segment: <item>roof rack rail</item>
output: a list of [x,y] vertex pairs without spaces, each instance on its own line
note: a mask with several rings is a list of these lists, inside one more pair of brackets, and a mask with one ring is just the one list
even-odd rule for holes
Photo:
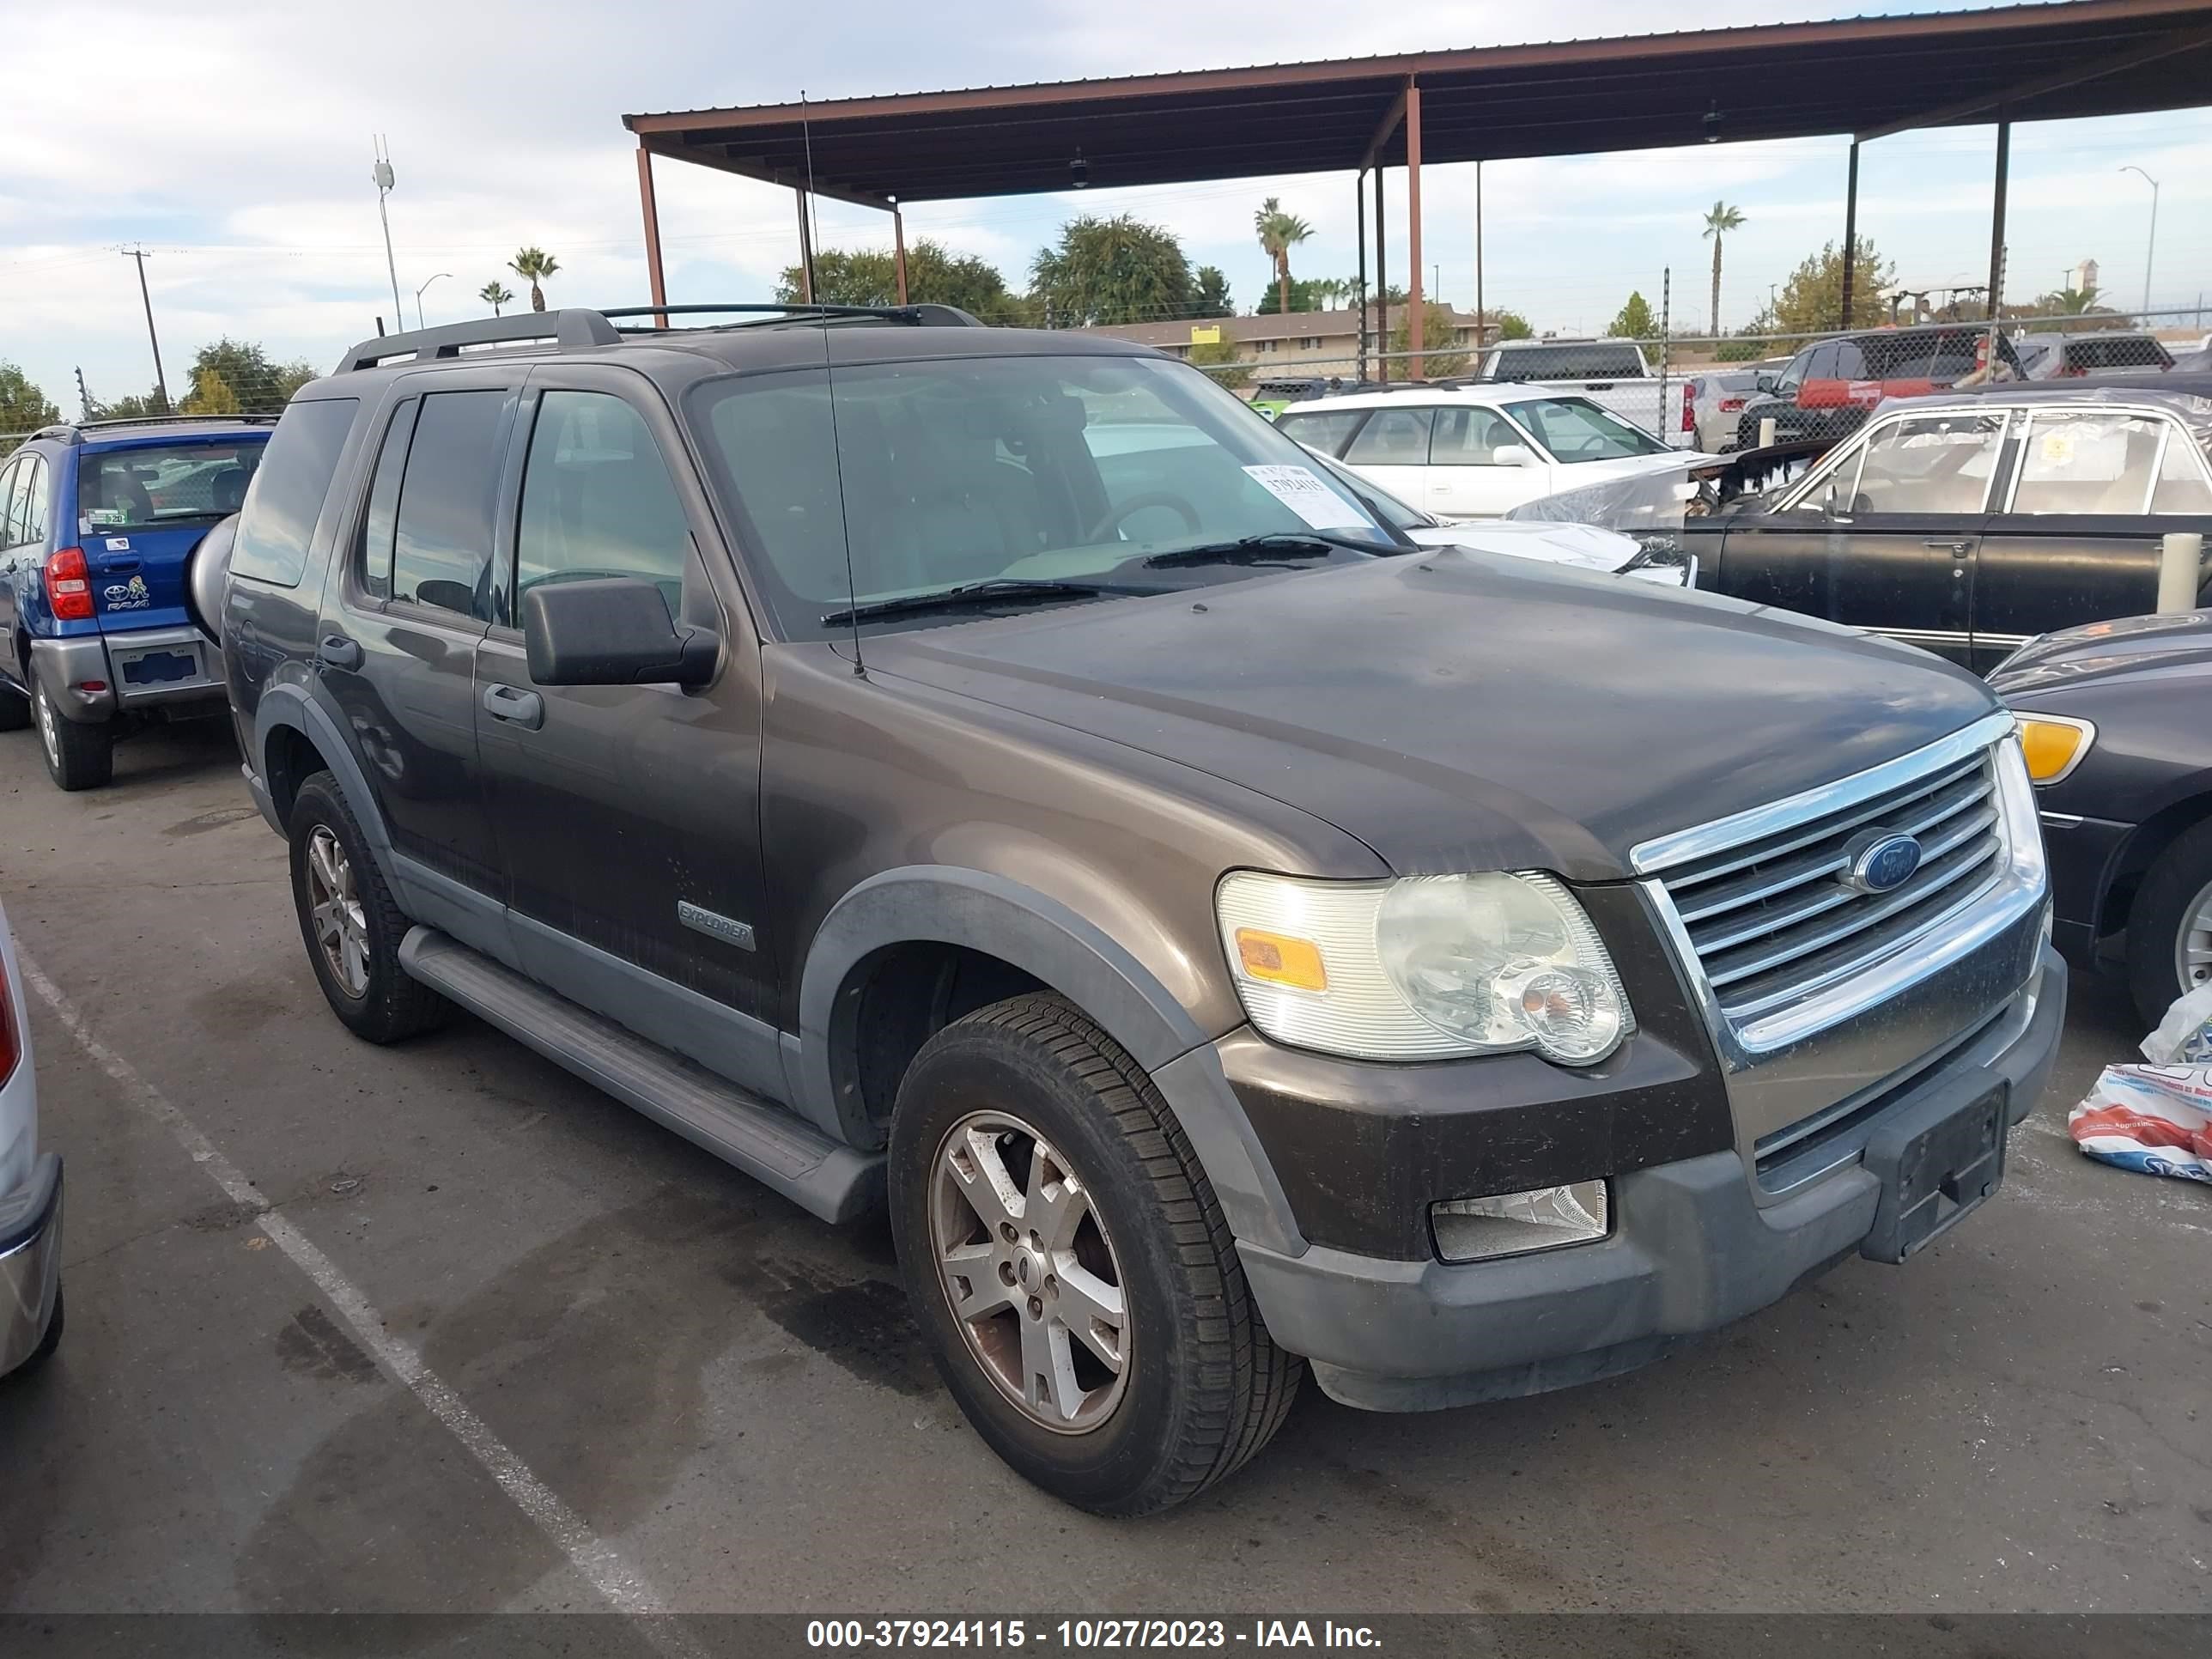
[[895,322],[913,325],[943,326],[986,326],[976,316],[956,307],[930,302],[890,306],[861,306],[807,302],[773,303],[748,302],[726,304],[694,303],[605,308],[599,313],[608,319],[700,314],[782,315],[797,320],[853,319]]
[[522,313],[513,318],[495,317],[378,337],[360,342],[347,352],[334,373],[342,374],[370,368],[403,356],[419,362],[458,357],[465,347],[521,343],[551,338],[563,350],[617,344],[623,338],[600,313],[587,308],[570,307],[556,311]]
[[132,416],[105,416],[95,419],[52,423],[29,434],[33,439],[54,438],[76,441],[82,432],[122,428],[180,424],[274,424],[281,416],[275,413],[198,414],[168,414]]

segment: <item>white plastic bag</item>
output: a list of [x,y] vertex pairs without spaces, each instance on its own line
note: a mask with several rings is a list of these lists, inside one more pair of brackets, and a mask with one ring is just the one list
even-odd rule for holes
[[2212,1182],[2212,982],[2178,998],[2140,1048],[2149,1064],[2109,1066],[2101,1073],[2089,1096],[2069,1114],[2069,1132],[2086,1155],[2137,1171]]

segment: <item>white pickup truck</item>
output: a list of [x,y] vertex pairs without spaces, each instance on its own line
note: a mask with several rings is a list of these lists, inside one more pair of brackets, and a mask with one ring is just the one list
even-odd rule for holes
[[1688,377],[1673,374],[1662,381],[1638,343],[1624,339],[1573,340],[1507,340],[1481,351],[1468,380],[1475,383],[1519,383],[1539,385],[1586,397],[1676,447],[1695,448],[1697,435],[1693,419],[1686,418]]

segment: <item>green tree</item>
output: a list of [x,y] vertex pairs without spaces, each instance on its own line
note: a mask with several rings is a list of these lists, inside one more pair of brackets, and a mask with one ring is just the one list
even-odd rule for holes
[[1191,362],[1208,368],[1208,378],[1222,386],[1232,390],[1239,389],[1250,383],[1251,374],[1249,368],[1215,368],[1211,366],[1233,364],[1237,362],[1237,348],[1232,341],[1224,340],[1193,344],[1187,359]]
[[1851,316],[1842,317],[1843,255],[1833,241],[1802,261],[1784,285],[1774,307],[1779,333],[1813,333],[1844,326],[1875,326],[1888,319],[1880,291],[1894,282],[1894,264],[1884,261],[1871,244],[1861,239],[1855,257]]
[[1031,265],[1032,297],[1041,307],[1045,325],[1057,327],[1115,325],[1188,317],[1195,299],[1195,286],[1187,257],[1173,233],[1124,215],[1105,219],[1086,215],[1064,224],[1057,244],[1040,250]]
[[1639,291],[1632,291],[1626,302],[1605,331],[1608,337],[1642,340],[1655,338],[1658,332],[1657,325],[1648,302]]
[[492,307],[495,316],[503,314],[503,305],[513,302],[516,296],[497,279],[494,279],[479,290],[477,297]]
[[[1279,285],[1269,287],[1255,309],[1255,315],[1286,314],[1327,309],[1333,304],[1337,290],[1334,279],[1292,279],[1285,294]],[[1281,310],[1287,297],[1288,313]]]
[[1279,198],[1272,196],[1265,198],[1255,216],[1255,229],[1259,243],[1270,259],[1276,273],[1279,299],[1278,313],[1286,313],[1291,310],[1290,249],[1310,240],[1314,233],[1310,222],[1281,209]]
[[[184,413],[280,412],[300,386],[318,376],[319,369],[305,361],[285,363],[273,362],[258,343],[234,341],[226,337],[201,348],[193,358],[188,374],[192,391],[179,406]],[[228,395],[231,400],[228,407],[205,404],[205,398]],[[218,394],[202,384],[211,374],[223,390]]]
[[2029,308],[2006,307],[2007,313],[2022,310],[2030,316],[2065,319],[2045,323],[2029,323],[2030,332],[2125,327],[2130,319],[2100,302],[2100,290],[2094,284],[2081,289],[2068,287],[2040,295]]
[[0,457],[16,448],[24,435],[61,419],[60,412],[42,391],[13,362],[0,359]]
[[[994,325],[1018,325],[1027,319],[1023,297],[1009,293],[1003,275],[985,259],[952,252],[933,240],[922,239],[908,249],[908,302],[956,306]],[[897,302],[896,253],[890,248],[858,250],[819,249],[816,253],[813,292],[817,303],[888,307]],[[794,264],[781,271],[775,296],[780,303],[799,304],[802,290],[800,269]]]
[[1723,243],[1725,234],[1739,228],[1745,222],[1745,217],[1738,209],[1718,199],[1705,216],[1703,234],[1713,241],[1713,255],[1711,287],[1711,333],[1717,338],[1720,334],[1720,297],[1723,268]]
[[[1425,302],[1421,346],[1424,355],[1421,373],[1427,379],[1442,379],[1465,374],[1470,362],[1468,354],[1456,347],[1456,323],[1450,307],[1437,302]],[[1402,317],[1390,336],[1390,350],[1395,354],[1406,354],[1413,349],[1409,318]],[[1409,372],[1410,360],[1400,355],[1393,360],[1393,374]]]
[[1534,338],[1534,328],[1524,315],[1510,309],[1491,308],[1485,314],[1485,324],[1498,330],[1498,338],[1501,340],[1516,340]]
[[547,309],[540,283],[559,271],[558,261],[543,250],[532,246],[520,248],[507,267],[528,283],[532,311],[541,313]]
[[1229,317],[1236,314],[1226,275],[1217,267],[1204,264],[1197,269],[1195,278],[1195,289],[1191,315],[1196,318]]
[[195,368],[192,389],[180,403],[179,412],[188,415],[233,415],[243,412],[238,396],[219,371],[210,366]]

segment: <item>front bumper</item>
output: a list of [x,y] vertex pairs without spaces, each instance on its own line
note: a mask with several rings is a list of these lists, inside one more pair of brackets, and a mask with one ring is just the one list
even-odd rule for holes
[[29,1181],[13,1192],[0,1194],[0,1376],[12,1371],[38,1349],[51,1323],[58,1296],[63,1200],[62,1163],[58,1156],[49,1152],[34,1163]]
[[1899,1149],[2002,1089],[1997,1165],[2006,1127],[2024,1119],[2048,1079],[2063,1021],[2067,970],[2056,951],[2043,950],[2039,979],[1970,1041],[1908,1080],[1854,1127],[1834,1168],[1778,1201],[1760,1206],[1740,1150],[1716,1151],[1613,1177],[1614,1231],[1603,1242],[1480,1264],[1388,1259],[1317,1244],[1294,1256],[1240,1242],[1247,1277],[1273,1340],[1309,1359],[1322,1389],[1340,1402],[1372,1410],[1422,1410],[1516,1396],[1613,1375],[1650,1361],[1688,1337],[1722,1326],[1775,1302],[1801,1280],[1856,1250],[1889,1261],[1927,1241],[1897,1215]]

